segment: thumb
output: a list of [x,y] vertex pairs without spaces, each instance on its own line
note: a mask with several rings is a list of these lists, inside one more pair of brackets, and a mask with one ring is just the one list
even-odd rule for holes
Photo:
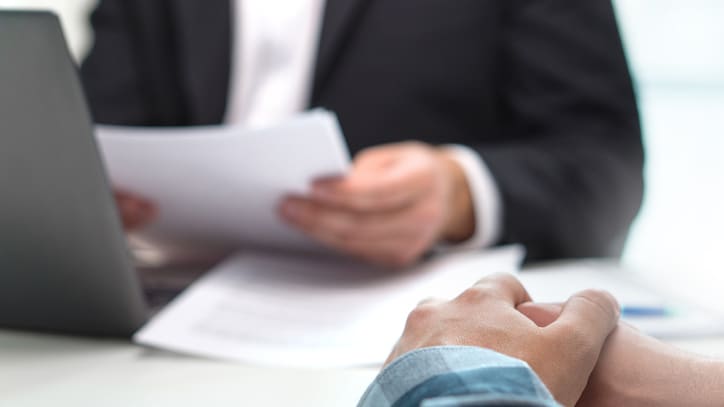
[[602,345],[607,337],[617,325],[620,315],[620,308],[615,298],[607,292],[596,290],[585,290],[574,295],[564,304],[559,317],[551,326],[555,329],[573,329],[582,333],[590,339],[594,340]]
[[395,145],[385,145],[368,148],[362,151],[354,158],[353,165],[353,173],[357,171],[368,172],[378,172],[382,170],[387,169],[396,164],[399,160],[399,147]]
[[543,329],[552,334],[554,341],[562,352],[559,362],[571,372],[576,372],[574,377],[568,376],[563,382],[560,377],[552,379],[550,385],[556,399],[566,405],[574,405],[584,390],[607,338],[617,325],[620,314],[620,308],[614,297],[607,292],[594,290],[586,290],[574,295],[564,304],[559,317],[547,327]]

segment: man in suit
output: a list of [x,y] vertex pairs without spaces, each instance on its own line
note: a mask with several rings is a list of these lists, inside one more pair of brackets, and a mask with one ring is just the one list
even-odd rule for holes
[[[324,107],[337,113],[356,163],[346,178],[315,182],[310,196],[289,197],[280,205],[280,214],[294,226],[334,249],[378,263],[404,266],[439,244],[457,244],[475,247],[514,242],[526,244],[529,259],[619,255],[628,228],[639,207],[642,193],[642,149],[636,103],[610,0],[455,0],[209,0],[102,0],[94,14],[95,45],[82,67],[82,76],[97,123],[152,126],[186,126],[236,123],[262,126],[311,107]],[[129,223],[142,223],[149,219],[150,207],[121,193],[118,198]]]

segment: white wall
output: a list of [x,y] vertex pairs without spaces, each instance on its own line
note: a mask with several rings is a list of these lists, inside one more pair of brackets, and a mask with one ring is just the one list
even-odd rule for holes
[[720,0],[615,0],[633,68],[640,80],[647,84],[680,83],[688,83],[694,85],[708,86],[714,83],[724,87],[724,2]]
[[724,245],[724,167],[724,23],[724,3],[720,0],[617,0],[619,17],[638,86],[647,157],[646,172],[647,187],[642,211],[635,223],[623,259],[673,287],[688,286],[687,291],[701,293],[698,299],[707,304],[724,309],[724,266],[720,253]]

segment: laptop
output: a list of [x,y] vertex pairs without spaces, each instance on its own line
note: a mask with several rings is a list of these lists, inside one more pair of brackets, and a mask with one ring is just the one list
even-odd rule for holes
[[143,324],[149,312],[126,242],[107,176],[95,141],[91,119],[77,74],[56,16],[46,12],[0,11],[0,329],[20,329],[103,336],[129,336]]

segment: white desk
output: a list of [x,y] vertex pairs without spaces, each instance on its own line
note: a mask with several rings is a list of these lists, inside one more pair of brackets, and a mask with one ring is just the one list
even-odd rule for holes
[[[0,406],[24,407],[37,406],[79,407],[90,406],[126,407],[163,406],[181,407],[192,406],[335,406],[354,406],[378,371],[374,369],[301,370],[266,368],[180,356],[146,349],[121,341],[104,341],[5,331],[0,330]],[[724,359],[724,338],[717,339],[678,341],[676,345],[694,352]]]
[[24,407],[35,406],[84,407],[203,406],[354,406],[367,386],[377,373],[375,369],[318,370],[295,370],[254,367],[222,362],[176,356],[148,350],[120,341],[100,341],[0,331],[0,406]]
[[[37,406],[79,407],[90,406],[122,407],[169,406],[177,407],[196,406],[354,406],[368,384],[376,374],[376,369],[296,370],[265,368],[176,356],[148,350],[123,342],[113,341],[101,341],[0,331],[0,406],[24,407]],[[707,340],[678,342],[677,345],[696,352],[724,358],[724,338]]]

